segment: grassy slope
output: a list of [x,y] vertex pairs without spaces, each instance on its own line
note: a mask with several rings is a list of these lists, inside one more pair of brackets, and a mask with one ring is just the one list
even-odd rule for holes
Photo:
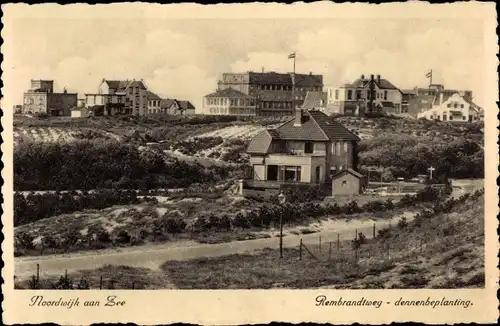
[[[389,235],[383,238],[371,239],[357,253],[358,260],[355,264],[354,253],[347,242],[342,243],[339,253],[334,246],[332,253],[332,259],[328,259],[328,247],[324,243],[322,252],[313,246],[308,245],[308,249],[320,259],[313,259],[304,249],[302,259],[298,261],[299,253],[298,248],[284,250],[284,258],[280,259],[277,249],[266,249],[253,255],[249,254],[183,261],[171,261],[164,264],[161,271],[123,266],[105,266],[99,269],[82,271],[70,276],[76,284],[83,276],[90,284],[91,288],[99,288],[99,277],[103,276],[104,288],[109,288],[111,279],[115,281],[114,288],[131,288],[133,283],[136,288],[228,289],[233,288],[274,288],[278,287],[299,288],[431,288],[484,287],[484,206],[476,204],[485,198],[481,197],[475,203],[470,200],[454,209],[451,213],[438,215],[422,222],[420,226],[411,221],[406,228],[393,227]],[[57,278],[42,281],[43,287],[50,288],[50,282],[57,283]],[[29,288],[27,280],[15,283],[17,288]]]
[[[379,239],[370,245],[363,245],[358,254],[358,264],[354,263],[354,252],[350,250],[342,250],[343,254],[334,254],[332,260],[316,260],[304,252],[302,261],[298,261],[298,249],[285,249],[285,258],[280,261],[278,251],[269,249],[255,255],[235,255],[212,259],[203,259],[188,261],[168,262],[162,267],[170,280],[179,288],[267,288],[284,286],[295,288],[327,287],[340,288],[429,288],[484,287],[484,207],[474,202],[469,201],[448,214],[442,214],[424,222],[420,227],[412,222],[404,231],[396,227],[388,239]],[[317,253],[317,248],[309,248],[313,253]],[[321,254],[319,259],[324,259],[326,254]],[[345,248],[349,245],[344,243],[341,247]]]

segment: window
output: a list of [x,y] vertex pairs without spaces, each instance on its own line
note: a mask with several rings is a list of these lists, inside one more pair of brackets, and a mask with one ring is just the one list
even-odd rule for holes
[[453,120],[453,115],[450,115],[449,119],[450,121]]
[[388,92],[386,91],[384,91],[384,100],[388,100],[387,99]]
[[357,90],[356,93],[356,97],[357,99],[361,99],[362,97],[361,90]]
[[447,108],[451,108],[451,104],[447,104]]
[[464,104],[460,104],[460,108],[464,108]]
[[348,151],[348,142],[346,142],[348,141],[344,142],[344,153],[347,153]]
[[347,181],[345,180],[343,181],[342,182],[342,187],[346,187],[347,185]]
[[457,108],[458,106],[458,104],[456,103],[454,103],[454,108]]
[[352,100],[352,90],[348,90],[348,100]]
[[339,96],[339,90],[335,90],[335,99],[338,100]]
[[340,155],[340,142],[337,142],[335,143],[336,147],[336,155]]
[[308,153],[313,153],[313,143],[311,142],[305,142],[305,148],[304,152],[310,154]]
[[377,91],[377,99],[378,99],[380,95]]
[[463,120],[466,120],[466,118],[467,117],[463,116]]

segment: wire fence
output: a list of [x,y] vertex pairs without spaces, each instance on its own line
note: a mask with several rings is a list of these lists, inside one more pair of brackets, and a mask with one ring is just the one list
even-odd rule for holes
[[36,289],[85,290],[93,289],[91,290],[128,289],[140,289],[144,288],[144,283],[133,280],[126,280],[121,277],[111,277],[100,275],[97,277],[87,277],[83,276],[77,277],[73,277],[69,275],[67,269],[58,279],[56,278],[41,279],[40,277],[41,271],[40,264],[36,264],[36,273],[31,276],[31,278],[22,282],[15,282],[15,289]]
[[[319,261],[348,261],[356,263],[364,261],[369,262],[373,259],[381,259],[418,258],[424,252],[431,253],[441,253],[451,250],[457,246],[463,244],[463,240],[459,237],[449,236],[455,231],[445,228],[441,229],[431,230],[421,234],[417,237],[408,237],[402,236],[400,240],[392,239],[389,241],[385,241],[385,233],[392,229],[392,227],[377,230],[375,223],[370,236],[356,230],[351,240],[341,240],[338,233],[336,241],[326,241],[319,235],[315,243],[309,240],[307,244],[301,238],[299,244],[299,260],[307,259],[311,259]],[[405,228],[404,224],[395,226]]]

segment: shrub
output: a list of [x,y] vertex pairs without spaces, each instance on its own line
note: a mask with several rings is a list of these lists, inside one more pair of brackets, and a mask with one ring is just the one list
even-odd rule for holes
[[402,217],[398,222],[398,226],[399,228],[404,229],[408,227],[408,223],[406,217]]
[[182,233],[185,229],[187,225],[185,221],[179,218],[167,218],[165,222],[165,228],[168,233],[177,234]]
[[130,243],[131,237],[127,231],[123,230],[121,230],[117,235],[116,241],[120,244],[126,244]]
[[232,226],[238,228],[246,229],[250,227],[250,222],[248,218],[240,212],[233,218],[232,222]]

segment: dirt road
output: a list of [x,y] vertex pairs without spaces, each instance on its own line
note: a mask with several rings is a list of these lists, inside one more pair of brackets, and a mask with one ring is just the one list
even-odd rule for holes
[[[185,260],[206,257],[214,257],[240,253],[249,253],[269,247],[278,248],[279,242],[279,237],[267,238],[216,244],[183,243],[170,243],[159,245],[129,248],[125,248],[122,252],[112,251],[77,253],[69,255],[58,255],[15,258],[15,274],[20,280],[31,276],[36,270],[36,264],[40,263],[40,273],[42,277],[51,275],[55,276],[62,275],[63,271],[74,272],[80,270],[98,268],[105,265],[124,265],[136,267],[145,267],[157,270],[164,262],[171,260]],[[335,229],[329,228],[317,233],[296,235],[290,234],[283,238],[284,247],[293,247],[298,246],[301,237],[305,244],[312,243],[317,243],[320,235],[323,242],[336,241],[338,233],[341,240],[348,240],[353,239],[356,230],[371,236],[374,222],[378,230],[396,222],[402,217],[398,216],[388,220],[341,221],[335,222]],[[404,214],[408,220],[412,219],[413,213]]]

